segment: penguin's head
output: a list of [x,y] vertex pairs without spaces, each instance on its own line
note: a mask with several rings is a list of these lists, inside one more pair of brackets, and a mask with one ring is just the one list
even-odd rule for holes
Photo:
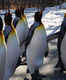
[[42,12],[36,12],[34,17],[35,21],[40,22],[41,22],[42,14]]
[[11,25],[12,19],[12,14],[9,12],[5,14],[4,20],[6,25]]
[[66,17],[66,13],[64,13],[64,17]]
[[24,8],[22,7],[20,7],[21,14],[23,17],[24,13]]
[[15,11],[15,15],[18,17],[21,17],[21,12],[19,8],[18,7]]
[[0,18],[0,31],[4,30],[3,29],[3,22],[1,16]]

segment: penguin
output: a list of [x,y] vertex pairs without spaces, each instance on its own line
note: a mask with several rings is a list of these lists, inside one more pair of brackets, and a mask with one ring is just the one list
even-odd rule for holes
[[[5,71],[4,80],[9,80],[9,79],[13,74],[16,68],[16,66],[18,59],[20,55],[20,51],[19,44],[20,46],[19,41],[16,31],[16,30],[13,25],[12,22],[12,15],[11,14],[7,14],[6,17],[8,23],[8,19],[9,20],[11,24],[10,23],[11,30],[9,36],[8,34],[7,45],[7,51],[6,60]],[[10,19],[11,19],[11,20],[10,21]]]
[[[39,69],[42,64],[43,64],[43,59],[44,59],[45,54],[47,52],[48,49],[47,36],[46,36],[46,31],[43,24],[42,24],[41,19],[42,18],[42,13],[39,12],[36,12],[34,18],[35,18],[35,21],[34,24],[32,25],[32,28],[30,32],[29,36],[31,36],[30,42],[27,43],[28,44],[26,49],[27,66],[32,77],[32,80],[38,80],[38,78],[37,78],[39,75],[38,74],[39,74]],[[24,80],[29,80],[26,78]],[[30,37],[28,37],[29,39]],[[34,29],[32,30],[32,29]],[[31,35],[31,34],[33,34]],[[32,32],[32,33],[31,32]]]
[[[25,61],[26,61],[26,49],[25,49],[25,40],[26,40],[29,31],[28,23],[27,23],[27,19],[26,16],[24,15],[24,9],[23,8],[20,8],[21,15],[17,25],[16,25],[16,31],[17,31],[17,34],[19,39],[19,42],[20,42],[20,53],[21,53],[21,56],[19,58],[18,62],[17,62],[17,68],[19,65],[26,64],[26,62]],[[21,59],[24,57],[25,60],[21,61]],[[22,58],[21,57],[22,57]]]
[[6,45],[4,36],[3,31],[3,23],[1,17],[0,18],[0,80],[3,80],[4,76],[5,68],[5,63],[7,51],[7,46]]
[[[19,38],[20,43],[22,43],[22,40],[23,42],[26,37],[29,31],[27,20],[26,16],[24,14],[24,8],[20,7],[21,8],[16,9],[15,13],[16,17],[16,20],[15,18],[13,22],[14,24],[15,26],[16,24],[16,28],[17,34]],[[18,20],[18,18],[19,18],[19,19]]]
[[[12,13],[9,12],[5,14],[4,21],[5,22],[4,31],[3,30],[4,34],[4,35],[6,43],[7,45],[7,40],[9,35],[11,31],[11,22],[12,18],[10,14]],[[10,17],[7,17],[8,16]]]
[[66,32],[62,41],[60,49],[61,53],[61,58],[65,69],[66,67],[66,56],[65,58],[66,54]]
[[65,23],[66,16],[66,12],[64,15],[64,20],[62,24],[63,24],[62,28],[63,26],[63,35],[60,36],[63,36],[61,43],[60,50],[61,54],[61,58],[63,65],[64,68],[66,68],[66,58],[65,60],[66,53],[66,49],[65,51],[66,47],[66,21]]
[[25,14],[24,16],[22,16],[18,23],[16,27],[17,34],[19,38],[20,43],[22,44],[24,40],[25,40],[27,36],[29,31],[28,25]]
[[[64,52],[63,51],[64,49],[60,47],[63,47],[65,40],[66,28],[66,21],[65,23],[66,19],[66,13],[64,13],[64,19],[61,25],[60,32],[58,38],[57,46],[58,50],[58,61],[55,67],[55,68],[60,67],[62,72],[64,69],[64,63],[63,65],[64,62],[62,58],[63,58]],[[65,47],[65,46],[64,45],[64,47]],[[62,51],[62,49],[63,49],[63,50]],[[64,59],[65,59],[65,58],[64,57]]]

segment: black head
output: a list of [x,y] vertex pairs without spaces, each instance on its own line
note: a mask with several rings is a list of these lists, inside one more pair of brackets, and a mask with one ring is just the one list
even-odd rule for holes
[[40,22],[41,22],[42,14],[42,12],[36,12],[34,17],[35,21]]
[[24,8],[22,7],[20,7],[21,15],[24,15]]
[[3,29],[3,22],[1,16],[0,18],[0,31],[4,30]]
[[9,11],[8,13],[6,13],[4,18],[5,24],[10,25],[11,25],[12,19],[12,15]]
[[17,17],[21,17],[21,12],[19,8],[17,8],[15,12],[15,14]]

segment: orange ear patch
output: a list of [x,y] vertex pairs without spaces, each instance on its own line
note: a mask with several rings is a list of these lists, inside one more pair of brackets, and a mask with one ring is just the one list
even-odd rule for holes
[[45,30],[44,26],[45,25],[41,24],[37,27],[37,30],[41,30],[44,29]]

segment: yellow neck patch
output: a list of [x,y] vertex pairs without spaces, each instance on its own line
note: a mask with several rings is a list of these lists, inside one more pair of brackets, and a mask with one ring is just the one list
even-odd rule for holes
[[15,29],[13,24],[11,24],[12,29],[11,33],[12,37],[16,32],[16,29]]
[[35,29],[40,30],[44,29],[45,30],[44,26],[45,25],[41,24]]
[[22,17],[19,21],[18,24],[20,24],[25,21],[26,21],[26,16],[25,15],[23,16]]
[[3,31],[0,31],[0,45],[6,44],[5,43],[5,39],[3,33]]

